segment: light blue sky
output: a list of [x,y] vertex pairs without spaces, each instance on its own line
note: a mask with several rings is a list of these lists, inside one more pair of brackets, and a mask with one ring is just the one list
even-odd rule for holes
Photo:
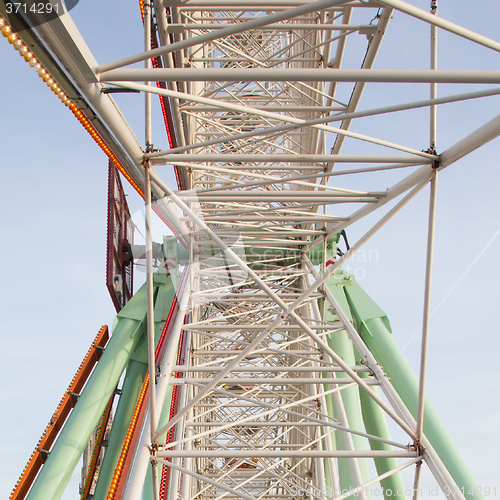
[[[115,312],[105,286],[107,159],[86,132],[6,41],[0,39],[0,107],[2,244],[1,251],[0,388],[3,467],[0,471],[0,495],[8,495],[100,325],[112,323]],[[497,320],[500,269],[499,166],[500,138],[440,173],[439,185],[433,306],[429,352],[428,393],[481,485],[495,487],[500,497],[496,449],[500,446],[497,430],[500,423],[499,382],[496,363],[500,344]],[[390,317],[396,339],[417,368],[420,338],[414,336],[421,324],[422,295],[428,195],[425,191],[366,245],[372,256],[371,262],[362,262],[360,254],[351,264],[361,283]],[[81,0],[71,14],[100,64],[142,49],[142,39],[139,7],[131,2]],[[396,12],[375,67],[428,67],[428,27]],[[438,153],[500,113],[500,98],[488,98],[481,101],[439,107]],[[418,111],[365,120],[352,129],[420,149],[428,148],[427,111]],[[497,40],[500,4],[485,1],[440,0],[440,15]],[[439,67],[450,69],[499,69],[500,55],[441,31]],[[372,85],[361,102],[360,109],[424,98],[428,96],[428,87]],[[136,134],[142,142],[142,98],[135,96],[119,96],[119,103]],[[155,146],[167,146],[155,98]],[[439,96],[480,87],[440,86]],[[133,212],[139,208],[142,201],[126,186]],[[347,231],[352,242],[362,233],[365,225]],[[359,145],[347,141],[345,152],[359,151]],[[427,9],[428,2],[413,0],[414,5]],[[380,184],[388,187],[391,177],[381,177]],[[358,34],[353,46],[367,44]],[[76,489],[65,494],[65,498],[76,498]],[[372,185],[370,177],[360,181],[360,185]],[[370,22],[368,12],[360,22]]]

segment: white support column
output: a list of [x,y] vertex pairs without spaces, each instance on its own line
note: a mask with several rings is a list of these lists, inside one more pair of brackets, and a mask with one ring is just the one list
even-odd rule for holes
[[418,443],[421,439],[423,430],[425,399],[425,389],[429,327],[430,314],[431,294],[432,272],[434,244],[435,221],[437,188],[437,171],[434,171],[433,177],[430,184],[431,188],[430,195],[427,250],[427,256],[425,278],[424,305],[422,335],[419,387],[416,434],[416,439]]
[[154,306],[153,271],[152,243],[151,196],[150,166],[146,164],[145,171],[145,215],[146,237],[146,264],[147,272],[146,276],[147,298],[147,328],[148,350],[149,389],[150,391],[150,410],[152,417],[150,430],[152,442],[154,442],[156,415],[156,401],[155,380],[156,374],[154,354],[155,350]]
[[[436,25],[432,24],[430,27],[431,49],[430,58],[430,67],[432,71],[437,69],[438,56],[437,43],[438,30]],[[434,103],[430,108],[430,149],[434,151],[436,150],[437,120],[437,107]],[[435,82],[430,84],[430,96],[431,100],[435,100],[437,97],[437,85]],[[432,15],[437,16],[437,0],[431,0],[431,11]]]

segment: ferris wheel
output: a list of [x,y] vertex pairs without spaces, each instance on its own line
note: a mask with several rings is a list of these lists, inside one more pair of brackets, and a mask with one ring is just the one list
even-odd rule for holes
[[[450,139],[444,129],[446,148],[440,148],[440,105],[460,106],[466,102],[464,122],[475,121],[474,108],[500,95],[500,72],[492,68],[500,43],[440,16],[436,0],[423,8],[398,0],[201,0],[140,2],[136,9],[143,28],[143,49],[99,65],[71,16],[84,7],[58,1],[16,3],[5,0],[0,7],[1,34],[89,134],[108,159],[108,226],[106,282],[117,315],[112,328],[97,327],[97,334],[13,490],[10,499],[48,500],[61,498],[74,471],[81,467],[80,499],[257,500],[424,498],[432,491],[457,500],[500,494],[474,478],[467,462],[427,397],[432,284],[438,181],[463,158],[500,135],[500,116]],[[421,271],[408,259],[402,279],[410,289],[421,274],[423,315],[417,339],[410,347],[419,355],[417,376],[400,348],[386,312],[362,286],[363,276],[349,265],[361,254],[370,261],[368,245],[407,205],[423,198],[428,205],[421,217],[427,221]],[[128,98],[135,99],[144,126],[140,137],[125,119]],[[479,46],[485,55],[465,68],[454,50]],[[143,229],[129,207],[132,197],[143,200]],[[416,243],[403,233],[392,237],[403,253]],[[438,68],[438,34],[445,39],[446,69]],[[454,374],[457,386],[472,373],[465,366]],[[146,283],[133,289],[139,267],[146,271]],[[126,43],[127,33],[115,28],[113,44]],[[471,419],[468,408],[456,419]],[[400,288],[402,310],[406,291]]]

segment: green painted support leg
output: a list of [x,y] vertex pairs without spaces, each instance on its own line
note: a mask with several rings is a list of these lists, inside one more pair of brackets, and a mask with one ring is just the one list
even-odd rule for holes
[[[360,397],[358,386],[341,390],[341,396],[349,427],[362,432],[364,431],[361,409]],[[335,351],[350,366],[355,366],[356,353],[352,342],[345,331],[330,333],[326,339],[331,349]],[[339,480],[341,491],[352,489],[355,490],[356,485],[353,478],[350,459],[338,459]],[[334,273],[325,283],[336,297],[338,296],[344,305],[343,307],[350,318],[346,300],[341,287],[336,286],[339,283],[343,284],[345,276],[341,269],[338,273]],[[358,460],[358,463],[363,483],[368,481],[368,465],[366,460]],[[364,438],[358,435],[352,434],[353,445],[356,450],[361,450],[365,449]],[[342,450],[347,449],[344,437],[341,432],[336,432],[337,449]],[[338,319],[328,307],[324,314],[326,322],[334,322]],[[337,373],[338,378],[347,377],[345,373]],[[338,418],[338,409],[334,408],[336,418]],[[367,495],[369,499],[369,491]]]
[[144,286],[134,296],[131,300],[118,315],[113,330],[113,334],[94,371],[89,379],[50,454],[31,490],[27,498],[31,500],[58,500],[62,495],[66,486],[109,399],[115,388],[135,346],[144,332],[144,320],[146,312],[146,291]]
[[[366,431],[369,434],[383,438],[387,440],[391,439],[386,417],[383,411],[364,391],[360,391],[361,408]],[[386,500],[399,499],[406,499],[404,483],[399,472],[384,479],[380,482]],[[374,460],[378,475],[383,474],[398,467],[397,459],[393,458],[375,458]],[[392,450],[391,446],[378,441],[370,440],[370,448],[373,450]],[[361,378],[368,378],[368,373],[360,373]],[[378,387],[371,387],[376,392],[378,392]]]
[[[391,334],[390,324],[386,315],[357,283],[344,287],[345,293],[355,320],[358,331],[377,361],[384,369],[395,389],[413,416],[416,416],[418,401],[418,380]],[[426,399],[425,406],[424,433],[459,487],[470,500],[477,498],[477,485],[475,480],[443,423],[431,403]]]
[[131,359],[127,367],[126,375],[124,380],[118,405],[114,416],[113,423],[106,450],[101,466],[97,483],[94,494],[94,500],[105,500],[120,456],[125,438],[145,376],[147,372],[147,364]]

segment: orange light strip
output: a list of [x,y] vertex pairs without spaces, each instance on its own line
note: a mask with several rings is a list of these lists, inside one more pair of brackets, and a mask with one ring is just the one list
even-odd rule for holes
[[101,348],[104,348],[109,338],[108,327],[102,326],[85,356],[45,430],[14,488],[9,498],[11,500],[20,500],[24,499],[35,479],[39,471],[45,460],[44,456],[50,449],[73,406],[71,394],[79,394],[98,360],[100,356]]
[[88,119],[74,103],[70,103],[68,107],[77,119],[87,131],[103,151],[127,180],[134,188],[138,192],[142,198],[144,198],[144,194],[142,190],[131,177],[118,159],[104,141]]
[[145,397],[148,391],[149,381],[149,373],[147,373],[141,391],[138,398],[124,442],[122,449],[111,483],[106,500],[114,500],[118,488],[129,450],[130,450],[134,435],[142,408]]
[[114,399],[115,394],[113,394],[110,399],[103,413],[99,422],[99,427],[97,432],[96,439],[89,466],[88,467],[88,471],[80,498],[82,500],[86,500],[90,492],[96,469],[98,459],[101,449],[101,444],[103,440],[109,420]]
[[139,4],[141,12],[141,15],[143,23],[144,23],[144,2],[143,0],[139,0]]
[[78,120],[87,131],[102,150],[115,165],[122,174],[140,195],[143,199],[145,194],[129,174],[90,122],[81,111],[71,100],[61,88],[50,74],[36,58],[23,41],[2,16],[0,16],[0,32],[13,47],[38,74],[38,75],[49,88],[61,101],[65,106],[69,108]]

